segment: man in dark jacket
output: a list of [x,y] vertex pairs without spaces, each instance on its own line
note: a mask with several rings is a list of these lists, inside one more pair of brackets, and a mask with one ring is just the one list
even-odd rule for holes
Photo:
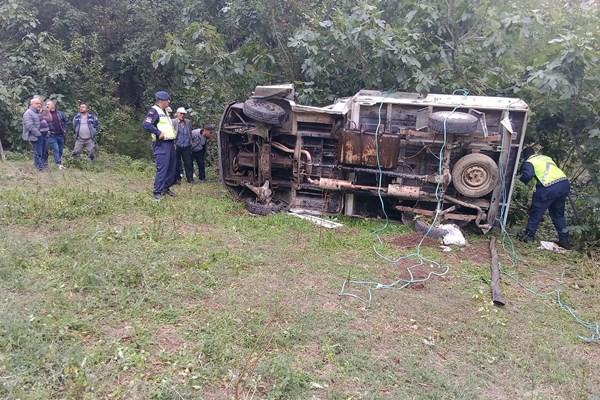
[[185,118],[187,112],[184,107],[179,107],[176,112],[176,118],[172,120],[173,122],[173,128],[176,132],[177,137],[175,141],[176,149],[176,183],[180,182],[182,175],[182,163],[186,178],[188,183],[193,183],[193,167],[191,155],[191,137],[192,125],[190,120]]
[[24,112],[22,124],[23,125],[22,136],[22,140],[29,141],[32,145],[34,166],[40,171],[41,171],[47,168],[44,158],[44,154],[46,149],[46,136],[40,132],[40,113],[42,109],[42,102],[40,97],[38,96],[31,99],[29,108]]
[[83,103],[79,107],[79,112],[73,117],[73,125],[76,139],[73,151],[72,156],[76,158],[80,155],[81,151],[85,149],[86,152],[91,161],[95,159],[95,150],[96,136],[100,128],[100,124],[97,116],[94,112],[89,112],[87,104]]
[[205,124],[202,129],[196,129],[192,131],[191,141],[192,143],[191,147],[192,151],[192,164],[193,162],[197,163],[198,168],[199,172],[198,175],[199,181],[206,181],[205,166],[206,151],[207,145],[207,141],[212,135],[214,129],[214,125],[210,124]]
[[52,100],[46,100],[46,107],[49,112],[50,116],[49,126],[50,130],[49,144],[52,149],[55,163],[59,169],[63,169],[62,161],[62,157],[65,141],[65,136],[67,129],[67,125],[68,121],[65,113],[56,109],[56,103]]
[[535,153],[534,149],[530,147],[523,150],[523,157],[524,161],[521,172],[520,180],[526,184],[532,179],[535,178],[537,182],[529,213],[527,226],[524,231],[520,233],[519,239],[527,242],[535,240],[535,235],[538,227],[547,209],[558,234],[558,244],[565,249],[570,249],[569,235],[566,229],[567,227],[565,217],[565,203],[570,190],[570,184],[568,179],[564,172],[560,169],[550,157]]
[[170,102],[170,94],[164,91],[159,91],[155,93],[155,105],[149,109],[144,119],[143,128],[151,135],[153,156],[156,166],[156,172],[153,192],[155,200],[160,200],[163,195],[175,196],[175,193],[169,189],[174,184],[176,163],[175,156],[175,147],[174,143],[176,136],[176,132],[173,128],[173,124],[171,119],[165,111]]

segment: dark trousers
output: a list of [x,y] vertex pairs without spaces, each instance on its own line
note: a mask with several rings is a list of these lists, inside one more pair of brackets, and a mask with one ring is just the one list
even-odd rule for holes
[[[198,176],[199,180],[203,180],[202,181],[206,179],[205,168],[205,158],[206,150],[204,149],[200,151],[193,151],[192,154],[192,163],[196,163],[199,171]],[[192,169],[193,169],[193,165],[192,165]]]
[[170,141],[157,141],[152,143],[152,147],[154,159],[156,166],[156,172],[153,190],[154,194],[164,194],[175,182],[176,163],[175,152],[175,147],[173,141],[169,140]]
[[526,231],[529,236],[535,236],[538,227],[547,209],[560,239],[568,238],[568,234],[566,230],[565,207],[565,203],[570,190],[570,186],[569,181],[565,180],[554,184],[548,187],[538,185],[532,199]]
[[65,135],[51,135],[49,138],[49,144],[53,152],[54,161],[56,165],[61,165],[64,146],[65,140]]
[[182,164],[185,171],[185,175],[188,182],[193,182],[193,168],[192,157],[191,146],[182,147],[176,146],[176,180],[179,181],[182,173]]
[[41,171],[47,167],[47,151],[46,147],[47,143],[47,136],[43,135],[38,137],[36,142],[32,142],[33,157],[33,161],[34,165],[37,169]]

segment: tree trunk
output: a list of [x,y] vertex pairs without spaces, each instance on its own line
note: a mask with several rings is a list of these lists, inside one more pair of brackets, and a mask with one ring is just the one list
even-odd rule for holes
[[0,160],[4,162],[6,161],[6,159],[2,144],[1,139],[0,142]]

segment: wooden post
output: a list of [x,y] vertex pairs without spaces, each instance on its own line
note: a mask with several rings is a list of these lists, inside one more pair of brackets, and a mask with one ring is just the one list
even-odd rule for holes
[[500,288],[500,274],[499,269],[498,256],[496,246],[496,237],[493,236],[490,241],[491,265],[491,279],[492,299],[495,305],[504,306],[505,304]]

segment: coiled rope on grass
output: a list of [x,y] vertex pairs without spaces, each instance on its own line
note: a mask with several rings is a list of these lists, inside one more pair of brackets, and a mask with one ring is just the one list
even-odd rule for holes
[[[389,227],[389,218],[382,195],[382,185],[383,173],[380,158],[378,136],[381,123],[382,108],[384,104],[382,97],[378,112],[378,122],[375,134],[375,147],[378,172],[377,177],[377,190],[379,201],[385,220],[384,224],[372,232],[378,241],[371,246],[376,255],[386,262],[395,266],[404,260],[413,259],[417,261],[406,269],[410,278],[400,278],[390,283],[383,283],[375,281],[351,280],[351,270],[349,269],[347,278],[343,283],[339,295],[352,297],[364,302],[368,308],[372,302],[373,290],[384,289],[402,289],[416,283],[421,283],[429,280],[435,276],[445,276],[449,271],[449,267],[426,257],[422,253],[422,244],[437,222],[442,206],[442,197],[440,196],[441,182],[437,183],[435,192],[436,202],[436,209],[433,220],[412,253],[395,258],[387,256],[377,248],[385,244],[379,235]],[[443,174],[443,154],[447,145],[447,120],[462,104],[457,106],[445,117],[443,127],[444,140],[439,152],[438,163],[438,174]],[[415,278],[413,269],[428,263],[432,270],[423,278]],[[347,291],[347,287],[352,285],[367,286],[367,298]],[[465,98],[469,93],[466,89],[455,90],[453,94],[461,93]]]
[[[381,112],[384,103],[382,99],[378,112],[378,122],[375,134],[376,157],[378,170],[378,197],[385,220],[384,224],[373,231],[377,241],[372,247],[378,257],[393,265],[397,265],[403,260],[414,258],[417,262],[406,269],[409,275],[408,279],[398,279],[390,283],[382,283],[375,281],[351,280],[351,269],[349,269],[347,278],[343,283],[339,295],[352,297],[364,302],[368,308],[372,302],[373,290],[382,289],[403,289],[415,283],[424,282],[435,276],[445,276],[450,269],[447,265],[443,267],[437,262],[423,256],[421,250],[422,244],[437,221],[441,210],[440,183],[437,184],[435,194],[437,202],[433,221],[417,245],[413,253],[395,258],[388,257],[380,252],[377,246],[383,246],[384,242],[379,235],[389,227],[389,219],[381,193],[383,174],[381,166],[379,150],[379,143],[377,139],[381,125]],[[519,257],[510,234],[507,230],[504,222],[508,209],[507,205],[508,195],[506,191],[506,167],[500,160],[499,169],[501,180],[501,197],[503,206],[500,211],[500,215],[496,219],[501,229],[501,241],[503,249],[509,256],[513,268],[515,268]],[[551,292],[556,295],[555,303],[588,332],[588,336],[576,335],[579,339],[587,343],[600,343],[600,323],[584,320],[567,304],[561,299],[561,288],[563,284],[565,271],[563,269],[560,279],[559,287]],[[503,269],[501,263],[499,263],[500,272],[515,282],[531,294],[543,299],[545,295],[527,286],[517,277]],[[427,263],[432,267],[440,271],[431,270],[425,278],[415,278],[412,269]],[[439,154],[438,173],[442,173],[443,152],[447,143],[446,119],[461,106],[456,106],[444,121],[444,141]],[[367,298],[347,291],[347,288],[352,285],[367,286]],[[465,89],[459,89],[452,94],[460,93],[464,96],[468,96],[469,92]],[[505,139],[503,135],[501,149],[505,146]],[[510,103],[507,108],[507,112],[510,112]]]

